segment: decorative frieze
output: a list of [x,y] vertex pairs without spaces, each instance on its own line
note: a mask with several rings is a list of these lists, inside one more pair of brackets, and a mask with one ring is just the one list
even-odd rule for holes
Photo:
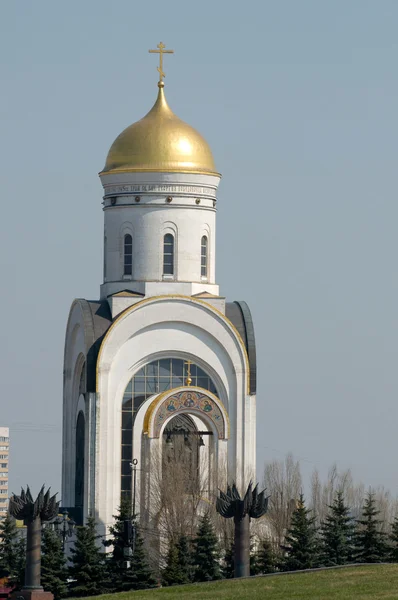
[[164,194],[201,196],[216,198],[216,189],[211,187],[203,186],[164,184],[158,184],[135,184],[113,185],[104,187],[105,197],[118,195],[145,194]]

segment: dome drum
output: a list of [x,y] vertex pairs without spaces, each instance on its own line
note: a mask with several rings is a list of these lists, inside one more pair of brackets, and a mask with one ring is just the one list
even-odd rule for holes
[[[127,206],[133,206],[139,208],[148,205],[166,205],[171,208],[178,206],[192,207],[197,210],[201,208],[214,210],[216,206],[217,188],[220,181],[219,177],[212,175],[176,173],[172,174],[166,173],[106,173],[101,175],[102,184],[104,189],[103,202],[104,208]],[[138,196],[139,201],[135,200]]]

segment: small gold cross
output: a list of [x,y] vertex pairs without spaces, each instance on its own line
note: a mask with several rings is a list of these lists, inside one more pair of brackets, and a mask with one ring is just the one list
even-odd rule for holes
[[192,363],[193,365],[192,361],[188,360],[186,361],[187,369],[187,376],[185,381],[185,385],[190,386],[192,382],[191,374],[191,370],[190,370]]
[[149,53],[155,53],[159,54],[159,67],[157,67],[157,71],[159,72],[159,84],[163,84],[163,79],[165,76],[165,74],[163,70],[163,54],[167,53],[171,54],[174,53],[174,50],[165,50],[165,45],[161,41],[157,46],[158,50],[149,50]]

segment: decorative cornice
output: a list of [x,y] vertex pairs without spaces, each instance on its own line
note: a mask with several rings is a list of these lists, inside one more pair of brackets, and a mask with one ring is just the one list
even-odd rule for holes
[[112,184],[104,185],[104,197],[140,194],[153,194],[174,194],[193,196],[206,196],[212,199],[216,199],[216,186],[211,186],[180,184],[156,183],[147,183],[143,184]]

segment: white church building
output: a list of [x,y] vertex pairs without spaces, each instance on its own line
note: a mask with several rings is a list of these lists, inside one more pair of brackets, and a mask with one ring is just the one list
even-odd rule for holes
[[[173,461],[185,445],[189,448],[193,469],[205,471],[210,496],[228,480],[243,486],[256,474],[256,357],[253,325],[248,305],[243,301],[227,302],[216,283],[216,231],[217,191],[220,180],[210,148],[202,136],[173,113],[166,102],[161,61],[157,100],[147,115],[124,130],[112,144],[100,177],[103,188],[104,234],[103,280],[98,300],[75,299],[72,304],[67,325],[64,358],[62,504],[79,512],[83,521],[92,513],[103,528],[110,524],[123,495],[131,497],[133,481],[132,462],[137,461],[137,497],[141,519],[150,514],[154,486],[159,485],[154,473],[161,457],[174,448]],[[163,45],[158,45],[161,59]]]

